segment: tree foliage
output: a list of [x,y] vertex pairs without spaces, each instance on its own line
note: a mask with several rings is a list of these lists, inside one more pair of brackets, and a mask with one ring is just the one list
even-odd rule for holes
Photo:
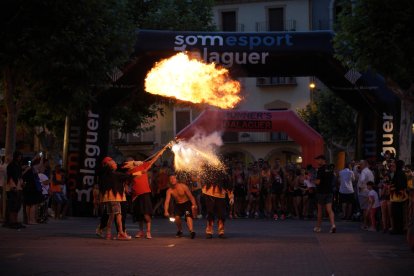
[[312,127],[322,135],[328,147],[343,150],[355,143],[356,119],[356,112],[341,99],[329,90],[323,91],[317,90],[319,91],[314,91],[313,99],[304,109],[298,110],[299,116]]
[[341,0],[343,10],[339,17],[338,31],[334,40],[334,45],[337,52],[337,57],[345,64],[363,71],[373,70],[384,76],[395,88],[404,90],[413,96],[414,72],[414,57],[411,52],[414,48],[414,26],[413,22],[414,8],[414,1],[408,0],[397,0],[393,1],[383,0],[361,0],[355,1]]
[[396,155],[406,162],[411,162],[412,124],[414,119],[414,57],[412,53],[414,46],[414,26],[413,22],[414,8],[414,1],[408,0],[397,0],[393,1],[383,0],[361,0],[355,1],[341,0],[342,11],[339,17],[336,35],[334,39],[334,44],[336,55],[346,66],[363,71],[371,70],[383,76],[388,86],[401,100],[401,109],[399,127],[399,151]]
[[[44,124],[59,121],[61,126],[64,115],[76,113],[92,103],[99,93],[98,85],[109,83],[107,72],[122,64],[129,58],[134,40],[134,28],[126,1],[118,0],[76,0],[70,1],[48,0],[6,0],[1,2],[0,31],[0,77],[4,85],[3,91],[8,119],[8,127],[6,139],[6,153],[10,154],[14,147],[17,116],[23,109],[31,120],[25,123],[36,123],[37,118]],[[48,120],[43,120],[48,115]]]
[[[187,31],[211,31],[215,28],[212,22],[212,14],[213,0],[207,0],[184,1],[180,0],[155,0],[151,1],[135,0],[129,0],[128,4],[131,12],[132,19],[136,27],[141,29],[164,30]],[[149,123],[157,118],[158,114],[164,114],[159,104],[159,98],[143,91],[143,88],[139,88],[133,93],[123,102],[114,108],[113,113],[113,127],[124,133],[145,131]]]

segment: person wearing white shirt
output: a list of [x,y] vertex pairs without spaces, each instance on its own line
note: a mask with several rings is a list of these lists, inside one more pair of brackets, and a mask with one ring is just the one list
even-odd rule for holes
[[355,176],[352,170],[350,169],[351,165],[349,163],[347,164],[346,164],[345,168],[339,172],[339,179],[340,183],[339,192],[340,198],[342,205],[342,210],[343,214],[342,219],[350,220],[352,215],[352,210],[354,199],[354,194],[353,181],[355,180]]

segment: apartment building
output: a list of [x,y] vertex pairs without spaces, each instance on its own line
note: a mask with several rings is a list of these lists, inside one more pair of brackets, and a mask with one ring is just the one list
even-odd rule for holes
[[[213,19],[218,31],[227,32],[305,32],[332,29],[335,11],[335,0],[322,0],[318,1],[302,0],[269,1],[247,0],[223,0],[217,1],[213,9]],[[311,99],[312,89],[309,84],[314,81],[316,77],[276,74],[272,76],[239,78],[242,88],[241,94],[244,99],[235,109],[241,111],[290,110],[295,111],[305,107]],[[222,155],[231,159],[237,159],[246,164],[262,159],[266,160],[273,164],[274,160],[278,159],[284,164],[289,162],[296,163],[301,163],[301,146],[285,133],[286,132],[225,132],[222,137],[224,144],[220,149]],[[154,152],[175,137],[177,133],[196,119],[206,106],[179,104],[166,100],[163,106],[165,115],[155,122],[153,131],[143,133],[123,135],[117,132],[112,133],[112,145],[124,155],[129,155],[139,158],[144,158]],[[172,156],[164,156],[168,161]]]

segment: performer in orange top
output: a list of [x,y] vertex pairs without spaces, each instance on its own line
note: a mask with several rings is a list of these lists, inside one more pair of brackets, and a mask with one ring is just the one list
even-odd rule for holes
[[135,236],[135,238],[139,238],[144,237],[144,219],[146,223],[146,232],[145,236],[148,240],[152,238],[151,233],[151,218],[153,211],[151,197],[151,191],[148,174],[148,171],[151,167],[163,153],[171,144],[167,144],[165,147],[155,154],[152,158],[147,161],[129,161],[124,164],[124,168],[129,169],[129,173],[133,175],[134,177],[131,189],[133,205],[134,220],[139,222],[139,230]]

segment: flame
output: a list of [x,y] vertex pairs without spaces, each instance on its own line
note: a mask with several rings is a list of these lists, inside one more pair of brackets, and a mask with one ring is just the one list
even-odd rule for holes
[[240,93],[240,82],[230,79],[228,70],[224,68],[216,68],[215,63],[207,64],[195,59],[191,59],[184,53],[178,53],[172,57],[158,62],[150,71],[147,75],[145,81],[145,90],[150,93],[174,98],[195,103],[205,103],[226,109],[235,107],[241,100]]

